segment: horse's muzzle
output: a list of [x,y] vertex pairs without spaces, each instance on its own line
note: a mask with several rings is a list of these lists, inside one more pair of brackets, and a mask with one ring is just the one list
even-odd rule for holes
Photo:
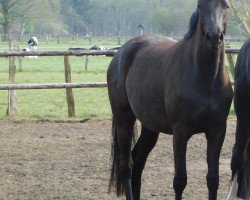
[[214,45],[219,45],[223,42],[224,38],[224,34],[222,32],[216,33],[211,32],[207,32],[205,35],[206,40],[208,41]]

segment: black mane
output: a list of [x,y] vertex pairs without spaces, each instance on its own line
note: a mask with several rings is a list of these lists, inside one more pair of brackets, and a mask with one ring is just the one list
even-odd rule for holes
[[197,8],[195,12],[194,11],[190,19],[189,25],[189,29],[185,36],[184,37],[185,41],[186,40],[192,39],[191,38],[196,30],[197,25],[199,20],[199,12]]

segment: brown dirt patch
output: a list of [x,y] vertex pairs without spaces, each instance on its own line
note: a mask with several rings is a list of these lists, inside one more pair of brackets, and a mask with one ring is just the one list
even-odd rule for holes
[[[110,169],[109,163],[110,153],[110,144],[111,140],[110,133],[111,121],[89,121],[85,123],[62,123],[40,122],[24,122],[18,123],[0,122],[0,200],[53,199],[65,199],[69,200],[84,199],[89,200],[112,199],[116,199],[115,195],[108,195],[107,192]],[[145,200],[174,199],[174,192],[172,188],[173,168],[172,136],[161,134],[159,141],[155,148],[150,155],[143,174],[142,193],[141,199]],[[189,142],[187,158],[188,178],[188,184],[184,192],[184,199],[190,199],[194,200],[207,199],[206,177],[206,142],[204,134],[193,136]],[[218,199],[225,200],[229,190],[230,170],[230,160],[232,148],[234,141],[235,123],[235,119],[228,120],[228,129],[221,156],[220,165],[220,187],[218,193]]]

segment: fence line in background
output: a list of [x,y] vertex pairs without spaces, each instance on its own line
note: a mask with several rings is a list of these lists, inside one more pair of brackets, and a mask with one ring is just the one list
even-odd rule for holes
[[[7,90],[13,94],[8,96],[8,110],[16,110],[17,106],[15,103],[16,101],[16,95],[15,90],[26,89],[55,89],[66,88],[66,95],[68,106],[68,117],[75,117],[75,106],[72,88],[100,88],[107,87],[107,83],[102,82],[96,83],[98,82],[90,83],[71,83],[71,70],[68,56],[86,56],[86,63],[89,56],[99,56],[101,55],[113,57],[118,50],[83,50],[81,51],[10,51],[0,52],[0,57],[10,57],[11,62],[9,67],[10,71],[9,76],[10,84],[0,84],[0,90]],[[65,80],[66,83],[37,84],[14,84],[16,67],[15,66],[15,59],[16,57],[20,58],[26,56],[64,56]],[[227,58],[229,62],[229,66],[232,73],[234,70],[233,54],[237,54],[239,51],[239,49],[226,48],[225,52],[227,53]],[[12,116],[17,113],[11,113]],[[11,114],[7,112],[7,114]]]
[[[30,56],[101,56],[101,55],[113,57],[117,51],[118,50],[83,50],[79,51],[0,51],[0,57],[6,57],[15,56],[19,57]],[[226,53],[235,54],[239,53],[239,49],[237,48],[226,48],[225,51]]]
[[105,82],[86,82],[84,83],[59,83],[41,84],[0,84],[0,90],[15,90],[32,89],[53,89],[72,88],[102,88],[107,87],[107,83]]
[[[85,70],[88,70],[86,65],[88,60],[88,56],[98,56],[102,55],[107,56],[113,56],[118,51],[114,50],[107,50],[103,51],[97,50],[85,50],[81,51],[8,51],[0,52],[0,57],[9,57],[11,61],[9,67],[9,84],[0,84],[0,90],[9,90],[8,101],[8,105],[7,114],[10,116],[14,116],[17,112],[8,112],[13,110],[17,110],[16,98],[17,99],[15,90],[20,89],[51,89],[66,88],[66,96],[68,108],[68,117],[75,117],[75,105],[73,92],[72,88],[96,88],[105,87],[108,85],[105,83],[71,83],[71,69],[69,60],[69,56],[86,56]],[[66,83],[37,84],[15,84],[16,64],[16,59],[17,57],[20,65],[20,59],[26,56],[64,56],[65,81]],[[19,70],[22,71],[20,67],[19,65]]]
[[[85,35],[81,34],[62,35],[48,34],[35,34],[36,37],[40,40],[44,40],[48,43],[51,41],[55,41],[59,44],[61,40],[73,40],[71,41],[87,40],[91,41],[96,39],[99,40],[118,40],[118,38],[123,38],[127,40],[128,39],[135,37],[137,35],[124,35],[120,36],[114,35],[111,36],[107,34],[101,35],[94,35],[91,33]],[[10,39],[15,39],[19,41],[25,41],[32,35],[28,34],[0,34],[0,41],[2,41]],[[226,35],[225,39],[226,43],[227,41],[234,42],[240,42],[244,41],[248,38],[245,35],[235,36]],[[170,37],[178,40],[182,39],[185,33],[181,34],[173,34],[167,35],[165,36]],[[34,35],[33,33],[32,36]]]
[[75,51],[0,51],[0,57],[8,57],[15,56],[19,57],[30,56],[100,56],[102,55],[110,57],[114,56],[117,51],[118,50],[83,50],[79,51],[77,50]]

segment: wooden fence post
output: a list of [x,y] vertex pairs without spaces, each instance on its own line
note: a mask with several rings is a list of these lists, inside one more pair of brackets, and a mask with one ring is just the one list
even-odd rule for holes
[[[235,66],[233,58],[233,54],[231,53],[227,53],[226,55],[229,66],[229,69],[233,79],[234,79],[235,75],[234,77],[234,71],[235,69],[234,68]],[[226,44],[226,48],[229,48],[230,50],[230,45]]]
[[234,79],[234,65],[233,54],[229,53],[227,53],[227,59],[229,64],[229,68],[231,73]]
[[47,34],[45,35],[46,43],[47,45],[49,43],[49,39]]
[[[22,58],[20,55],[18,58],[18,67],[20,72],[24,71],[23,70],[22,65]],[[19,45],[17,48],[18,52],[19,51],[21,50]]]
[[[8,90],[8,103],[7,114],[8,116],[12,116],[16,115],[17,110],[16,97],[16,91],[14,90]],[[14,84],[15,82],[16,67],[15,60],[15,56],[9,58],[9,83]],[[15,43],[12,39],[11,41],[9,41],[10,50],[13,50],[14,48]]]
[[86,56],[85,67],[85,71],[89,70],[88,69],[89,58],[90,57]]
[[[75,106],[73,94],[72,88],[66,88],[66,95],[68,106],[68,116],[71,117],[75,117]],[[65,75],[65,82],[67,83],[71,83],[71,68],[69,62],[69,58],[68,56],[64,56]]]

